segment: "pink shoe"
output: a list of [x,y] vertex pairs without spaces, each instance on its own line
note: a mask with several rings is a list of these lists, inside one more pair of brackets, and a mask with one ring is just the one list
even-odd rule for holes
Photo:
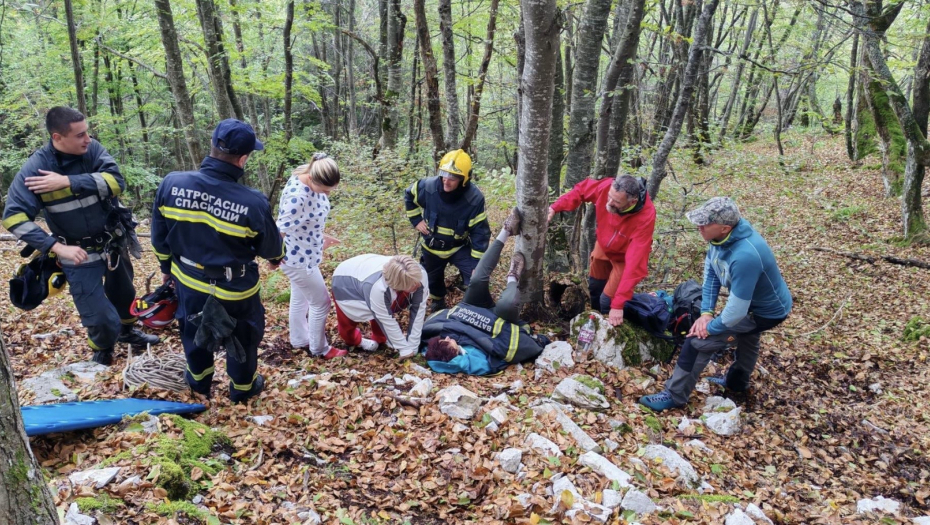
[[326,353],[321,355],[322,358],[328,360],[336,358],[345,356],[348,354],[348,350],[340,349],[335,347],[331,347]]

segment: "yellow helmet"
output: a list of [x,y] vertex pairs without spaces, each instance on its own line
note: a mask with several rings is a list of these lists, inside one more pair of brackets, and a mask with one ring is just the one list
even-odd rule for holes
[[[469,155],[461,149],[458,149],[445,154],[440,161],[439,166],[439,171],[463,177],[463,185],[467,184],[470,178],[472,167],[472,161]],[[443,174],[439,173],[440,177]]]

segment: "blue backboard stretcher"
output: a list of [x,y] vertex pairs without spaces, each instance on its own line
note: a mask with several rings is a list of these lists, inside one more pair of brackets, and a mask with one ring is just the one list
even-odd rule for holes
[[193,404],[156,400],[128,398],[122,399],[76,402],[30,406],[25,406],[21,408],[27,436],[94,428],[120,422],[124,417],[137,415],[145,412],[154,415],[166,413],[175,414],[187,414],[205,411],[207,406],[200,404]]

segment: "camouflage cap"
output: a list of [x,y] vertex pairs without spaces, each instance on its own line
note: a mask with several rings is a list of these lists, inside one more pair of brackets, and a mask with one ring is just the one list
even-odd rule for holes
[[705,226],[709,224],[718,224],[730,226],[735,226],[741,218],[739,210],[735,203],[729,197],[713,197],[701,206],[686,214],[687,218],[694,224],[698,226]]

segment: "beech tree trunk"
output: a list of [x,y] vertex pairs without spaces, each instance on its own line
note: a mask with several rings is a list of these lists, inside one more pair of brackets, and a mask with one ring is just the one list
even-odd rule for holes
[[440,19],[440,31],[442,40],[443,56],[443,66],[447,119],[446,123],[447,133],[445,141],[447,150],[451,150],[458,144],[461,125],[461,120],[457,95],[457,83],[455,62],[456,58],[452,27],[451,0],[439,0],[438,8]]
[[425,0],[414,0],[415,21],[420,47],[421,57],[424,70],[427,90],[427,106],[429,117],[429,125],[433,143],[433,158],[437,163],[446,148],[442,122],[441,103],[438,81],[438,71],[436,61],[432,51],[432,45],[426,18]]
[[75,80],[76,97],[79,111],[84,115],[88,115],[85,95],[84,90],[84,84],[82,64],[76,33],[72,0],[64,0],[72,62]]
[[738,97],[741,82],[745,66],[745,61],[743,59],[748,51],[755,29],[758,12],[758,8],[754,8],[748,21],[744,39],[739,55],[740,59],[736,71],[733,85],[725,107],[723,115],[718,123],[720,127],[719,136],[721,140],[726,136],[728,124],[732,111],[735,102]]
[[[619,166],[620,150],[623,139],[623,130],[629,110],[631,91],[636,88],[632,83],[635,71],[635,61],[641,33],[641,25],[645,12],[645,0],[632,0],[627,20],[622,28],[623,35],[620,39],[614,52],[603,83],[604,96],[601,102],[601,108],[597,131],[597,149],[594,173],[594,178],[598,179],[615,175]],[[587,260],[587,254],[583,253],[583,259]]]
[[223,44],[223,35],[221,23],[216,13],[216,8],[213,0],[196,0],[197,12],[203,32],[211,81],[213,85],[216,104],[220,120],[230,118],[243,119],[242,111],[235,96],[228,57]]
[[[856,14],[857,29],[860,34],[863,50],[881,87],[884,91],[902,129],[907,145],[906,173],[910,174],[910,180],[905,181],[904,197],[902,201],[902,215],[905,239],[927,242],[927,228],[921,205],[921,187],[923,176],[923,170],[918,169],[918,165],[930,165],[930,145],[926,138],[926,128],[921,129],[921,122],[926,126],[927,114],[919,115],[914,113],[889,69],[879,43],[885,32],[902,8],[904,3],[893,4],[882,12],[877,12],[877,6],[871,3],[868,10],[860,1],[851,2],[852,11]],[[929,44],[925,41],[921,51],[921,59],[927,60],[923,53]],[[917,68],[918,72],[927,66],[919,60]],[[922,103],[918,108],[923,113],[925,109]],[[915,88],[915,97],[920,90]],[[926,82],[926,76],[919,81]]]
[[707,31],[717,7],[719,0],[711,0],[705,5],[693,35],[693,43],[690,50],[688,62],[683,76],[682,85],[671,121],[663,139],[658,148],[653,163],[653,169],[647,185],[647,189],[652,199],[656,198],[660,185],[666,174],[666,164],[670,153],[679,135],[685,115],[690,105],[698,70],[703,56],[703,51],[701,43],[705,41]]
[[26,435],[12,369],[2,337],[0,335],[0,479],[0,523],[7,525],[57,525],[59,520],[52,496],[44,477],[41,467],[33,455]]
[[578,27],[574,52],[575,56],[575,66],[572,76],[572,81],[568,135],[568,149],[566,163],[565,189],[569,189],[590,175],[595,139],[595,102],[597,98],[598,67],[601,51],[601,44],[604,39],[611,4],[610,0],[588,0]]
[[485,50],[483,58],[479,68],[477,83],[475,87],[470,110],[468,123],[466,127],[466,133],[460,148],[466,151],[471,151],[471,145],[476,135],[481,102],[489,65],[491,60],[496,29],[496,21],[498,12],[499,0],[491,0],[487,30],[485,42]]
[[517,172],[517,203],[523,214],[523,233],[517,238],[515,249],[526,256],[527,266],[520,287],[525,305],[525,319],[536,319],[545,310],[544,299],[545,283],[543,267],[547,224],[546,220],[548,204],[546,170],[551,122],[552,102],[560,25],[560,17],[555,0],[523,0],[521,4],[525,39],[525,61],[520,83],[523,101],[520,125],[521,132],[518,146],[520,159]]
[[187,88],[183,70],[183,61],[179,46],[179,41],[169,0],[154,0],[159,24],[162,43],[165,50],[166,74],[175,104],[187,147],[190,160],[189,169],[195,169],[204,158],[197,137],[192,100]]
[[380,147],[386,149],[396,149],[399,130],[399,116],[398,105],[403,84],[402,58],[404,30],[407,20],[400,8],[400,0],[386,0],[387,19],[385,37],[385,45],[387,53],[387,88],[384,94],[385,100],[382,111],[382,118]]
[[[925,164],[917,160],[916,145],[909,141],[908,145],[902,193],[902,213],[905,238],[927,240],[927,226],[922,207],[922,188],[925,175]],[[930,117],[930,23],[929,21],[914,73],[914,81],[912,97],[913,114],[918,126],[925,137],[928,129],[928,117]]]
[[[292,32],[294,17],[294,0],[289,0],[286,5],[286,18],[283,30],[283,45],[285,65],[284,80],[285,87],[284,100],[284,150],[288,152],[288,146],[293,134],[292,125],[293,60],[292,49]],[[288,160],[286,153],[284,157],[279,163],[275,177],[268,195],[269,202],[276,202],[278,192]],[[341,38],[341,33],[336,36]]]

